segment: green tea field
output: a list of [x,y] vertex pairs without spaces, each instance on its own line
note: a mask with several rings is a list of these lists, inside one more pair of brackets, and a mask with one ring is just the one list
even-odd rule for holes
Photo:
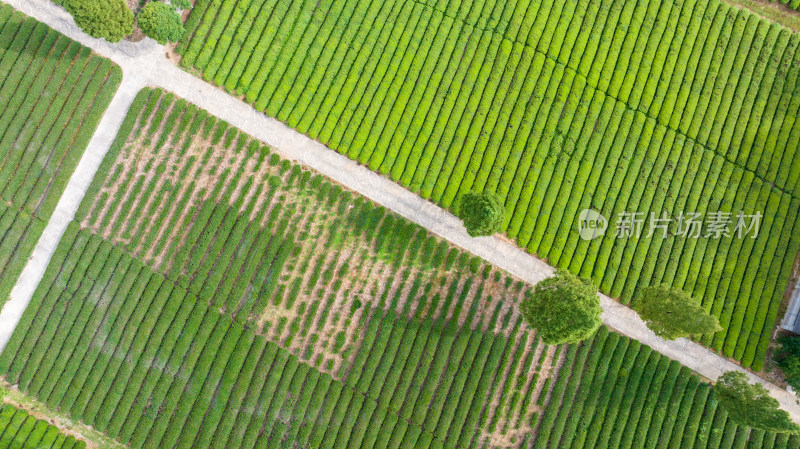
[[[641,287],[664,282],[695,295],[722,323],[724,330],[702,342],[756,370],[760,370],[800,243],[795,228],[800,202],[797,195],[800,184],[798,64],[798,35],[718,0],[449,2],[409,0],[367,1],[199,0],[193,10],[178,48],[183,66],[243,97],[257,108],[449,209],[469,190],[497,192],[509,212],[502,229],[519,244],[551,264],[594,279],[604,292],[629,304]],[[679,212],[763,213],[763,227],[757,239],[694,239],[678,235],[617,239],[612,233],[591,242],[579,238],[576,216],[583,209],[594,209],[612,221],[623,211],[677,217]]]
[[1,404],[0,409],[0,447],[7,448],[36,448],[59,449],[86,449],[86,443],[73,437],[61,433],[57,427],[50,425],[47,421],[35,418],[24,411],[8,404]]
[[4,303],[42,231],[121,79],[121,70],[111,61],[93,55],[89,49],[4,4],[0,4],[0,129],[0,307]]
[[641,344],[603,328],[591,339],[576,345],[544,346],[520,317],[516,304],[531,287],[349,191],[274,154],[271,149],[191,104],[161,90],[141,91],[74,221],[68,229],[13,337],[0,357],[0,373],[26,393],[134,448],[238,447],[491,448],[610,447],[739,448],[769,440],[775,447],[800,448],[800,437],[752,430],[730,421],[717,404],[713,388],[684,367]]
[[[800,300],[800,140],[800,0],[169,0],[4,0],[0,5],[0,449],[800,449],[800,401],[800,337],[788,337]],[[755,230],[736,235],[743,216],[759,218]],[[687,216],[703,217],[694,231],[683,221]]]

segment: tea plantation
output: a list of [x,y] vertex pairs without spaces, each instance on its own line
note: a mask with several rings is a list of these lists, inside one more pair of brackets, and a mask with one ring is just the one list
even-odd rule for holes
[[37,419],[26,412],[9,404],[1,404],[0,409],[0,447],[7,448],[36,448],[59,449],[86,449],[86,443],[72,436],[68,436],[60,432],[59,428],[55,427],[44,420]]
[[90,50],[4,4],[0,4],[0,129],[0,307],[5,302],[40,235],[121,79],[121,69],[110,61],[91,54]]
[[774,447],[800,447],[800,437],[755,431],[730,421],[717,404],[714,389],[684,367],[641,344],[603,328],[591,339],[577,345],[544,346],[520,318],[516,304],[531,287],[349,191],[280,157],[254,139],[172,94],[147,88],[140,93],[11,340],[0,357],[0,373],[25,392],[133,448],[376,447],[431,448],[511,447],[642,448],[646,447],[731,448],[770,441]]
[[[800,435],[757,430],[728,417],[723,389],[647,345],[604,326],[581,343],[547,345],[522,316],[519,306],[536,288],[386,208],[297,163],[206,110],[164,89],[147,87],[137,94],[115,138],[59,243],[0,358],[1,378],[24,394],[128,448],[601,449],[800,449]],[[800,35],[719,0],[339,0],[195,0],[177,51],[180,66],[352,159],[454,212],[466,192],[491,192],[503,201],[507,212],[501,230],[518,245],[547,262],[593,280],[603,292],[631,305],[643,287],[665,283],[697,297],[724,329],[696,340],[755,371],[762,371],[800,248]],[[23,269],[123,76],[118,65],[0,2],[0,308]],[[675,218],[687,212],[762,214],[761,230],[752,238],[691,238],[671,225],[661,234],[583,239],[577,217],[589,208],[613,222],[624,211]],[[0,404],[0,448],[84,448],[87,444],[9,404]],[[151,75],[174,58],[159,49],[135,55]],[[126,64],[126,83],[143,73]]]
[[[520,245],[552,264],[594,279],[604,292],[628,304],[643,285],[669,283],[703,299],[704,306],[720,319],[725,331],[702,339],[704,344],[760,370],[800,241],[794,228],[798,211],[799,153],[798,35],[718,0],[642,1],[431,1],[413,0],[367,1],[199,0],[187,22],[188,31],[178,47],[182,65],[250,102],[257,108],[447,208],[463,193],[475,190],[497,192],[509,212],[503,230]],[[678,217],[679,212],[763,213],[763,227],[757,239],[694,239],[674,235],[618,239],[612,233],[590,242],[579,239],[577,215],[583,209],[594,209],[612,221],[623,211]]]

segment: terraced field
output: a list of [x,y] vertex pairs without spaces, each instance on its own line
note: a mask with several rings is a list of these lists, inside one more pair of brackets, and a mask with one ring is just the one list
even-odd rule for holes
[[0,110],[0,307],[4,303],[42,231],[121,79],[121,70],[110,61],[93,55],[89,49],[4,4],[0,4],[0,102],[3,106]]
[[1,404],[0,409],[0,447],[7,448],[77,449],[83,449],[87,447],[85,442],[64,434],[56,427],[44,420],[36,419],[25,411],[8,404]]
[[767,439],[780,447],[800,448],[800,438],[749,431],[731,422],[717,408],[713,389],[689,371],[639,343],[602,328],[594,338],[579,345],[545,347],[518,316],[516,304],[531,288],[391,213],[309,171],[280,158],[257,141],[169,93],[147,89],[138,95],[121,131],[0,360],[0,373],[27,393],[133,448],[210,447],[518,448],[523,447],[664,447],[735,448]]
[[[800,185],[798,63],[798,35],[717,0],[456,2],[405,0],[358,2],[259,0],[198,1],[188,21],[188,32],[178,47],[181,64],[295,128],[446,207],[453,207],[460,195],[470,190],[498,192],[509,211],[503,230],[525,248],[550,263],[593,278],[603,291],[628,303],[642,286],[666,282],[703,299],[704,306],[719,318],[725,330],[702,342],[758,371],[762,366],[778,311],[800,245],[795,228],[800,203],[797,194]],[[679,212],[764,213],[758,239],[696,239],[674,234],[617,240],[612,232],[591,242],[579,238],[576,215],[590,207],[613,221],[623,211],[678,217]]]

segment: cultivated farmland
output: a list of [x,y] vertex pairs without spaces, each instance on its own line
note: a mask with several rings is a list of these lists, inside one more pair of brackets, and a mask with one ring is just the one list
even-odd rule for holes
[[4,4],[0,4],[0,140],[0,249],[0,306],[4,303],[42,231],[121,79],[120,69],[108,60],[92,55],[89,49]]
[[[388,309],[409,317],[471,321],[484,330],[508,333],[520,319],[514,306],[531,288],[373,203],[279,157],[257,141],[191,105],[159,90],[144,90],[136,100],[117,141],[101,167],[77,215],[83,226],[118,245],[199,297],[302,354],[321,363],[337,365],[344,352],[352,356],[353,334],[357,334],[369,317],[371,308]],[[331,360],[313,348],[323,345],[336,357]]]
[[257,141],[169,93],[147,89],[138,96],[73,223],[69,227],[9,345],[0,356],[0,372],[26,392],[134,448],[165,447],[414,447],[592,447],[607,441],[610,447],[688,447],[719,448],[744,447],[754,438],[775,441],[778,447],[800,447],[800,438],[754,432],[738,426],[717,410],[713,389],[683,367],[638,343],[602,328],[593,339],[578,345],[544,346],[518,316],[516,304],[532,288],[362,198],[279,157]]
[[36,448],[59,449],[84,449],[87,444],[83,441],[77,440],[72,436],[67,436],[60,432],[58,428],[43,420],[36,419],[28,413],[9,404],[1,404],[0,409],[0,447],[7,448]]
[[[798,63],[798,35],[717,0],[448,2],[411,0],[358,2],[259,0],[199,0],[188,20],[188,32],[178,47],[184,65],[278,119],[446,207],[452,207],[460,195],[471,190],[498,192],[510,212],[503,230],[519,244],[550,263],[593,278],[605,292],[628,303],[642,286],[666,282],[703,299],[704,306],[721,320],[724,330],[702,342],[756,370],[762,367],[771,334],[800,243],[794,228],[800,203],[796,195],[800,185]],[[757,239],[692,239],[674,235],[618,239],[612,233],[590,242],[578,238],[577,214],[588,207],[613,220],[622,211],[677,217],[679,212],[763,212],[763,227]]]
[[[493,380],[498,364],[509,357],[504,346],[505,338],[438,322],[398,319],[391,313],[374,319],[383,327],[369,324],[366,341],[344,379],[340,380],[320,371],[231,318],[129,256],[121,247],[116,247],[72,225],[25,318],[25,322],[3,354],[1,367],[7,378],[28,393],[132,447],[250,447],[295,442],[300,447],[344,447],[364,439],[403,442],[404,447],[428,447],[452,423],[454,432],[444,434],[450,448],[456,445],[451,439],[480,437],[478,424],[486,418],[490,393],[501,394],[504,379]],[[385,376],[395,356],[382,360],[388,332],[425,335],[408,353],[396,356],[400,368],[409,360],[410,374]],[[483,376],[475,376],[465,385],[466,366],[460,367],[460,353],[479,351],[481,363],[488,358]],[[474,401],[458,411],[451,402],[442,410],[449,389],[437,390],[439,380],[456,385],[453,396],[469,390]],[[431,410],[424,408],[431,399],[441,407]],[[415,369],[423,359],[431,371]],[[468,419],[472,426],[461,426]],[[509,385],[509,394],[517,390]]]
[[[418,358],[426,346],[430,352],[427,364],[436,351],[448,351],[453,342],[445,337],[440,346],[438,334],[453,336],[457,325],[499,334],[498,342],[486,341],[480,348],[484,357],[492,347],[499,354],[516,354],[508,373],[536,372],[541,364],[548,365],[540,380],[516,385],[512,391],[526,398],[524,403],[514,404],[507,413],[521,415],[523,429],[528,426],[536,407],[533,392],[544,383],[557,356],[557,348],[538,348],[533,334],[522,330],[516,304],[531,288],[382,208],[280,158],[258,142],[168,93],[145,90],[136,100],[121,133],[77,215],[84,227],[119,245],[196,296],[338,379],[356,379],[363,368],[379,364],[384,349]],[[381,376],[411,381],[416,365],[408,374],[390,364],[381,367]],[[395,322],[411,318],[422,320],[422,324],[403,324],[399,333],[388,339]],[[428,380],[419,378],[434,388],[441,372],[434,371]],[[372,343],[381,348],[367,361]],[[464,377],[471,366],[465,365],[459,377]],[[416,341],[417,351],[408,351]]]
[[[518,419],[494,419],[489,410],[499,404],[509,408],[523,400],[513,387],[537,377],[510,375],[504,367],[522,355],[501,349],[503,338],[442,323],[431,326],[424,321],[399,319],[391,314],[379,318],[380,327],[368,325],[372,341],[365,343],[346,377],[342,381],[321,372],[217,310],[209,308],[190,293],[96,236],[73,224],[11,343],[0,360],[0,369],[23,390],[133,447],[307,447],[473,447],[519,447],[535,434],[513,432]],[[663,440],[678,447],[736,447],[747,442],[748,433],[714,411],[715,403],[709,387],[679,365],[603,328],[591,342],[561,349],[560,373],[545,383],[544,394],[532,394],[543,411],[536,447],[557,447],[561,440],[575,447],[594,447],[595,433],[586,435],[587,426],[598,427],[625,443]],[[424,334],[424,349],[416,341],[409,354],[387,349],[388,334]],[[460,375],[457,357],[477,353],[470,363],[482,365],[484,369]],[[610,395],[607,390],[619,375],[627,386]],[[409,366],[413,372],[383,369],[386,365]],[[655,368],[662,369],[657,376],[641,375]],[[430,371],[441,378],[430,385]],[[642,433],[652,436],[656,440],[642,440]]]
[[[104,241],[73,224],[10,345],[0,359],[0,369],[23,390],[133,447],[415,447],[521,447],[532,442],[535,447],[640,447],[723,448],[744,447],[750,439],[776,441],[776,447],[800,448],[800,438],[750,431],[727,420],[724,412],[717,411],[712,390],[684,368],[636,342],[603,329],[588,343],[560,348],[558,374],[547,378],[541,391],[527,391],[535,399],[533,424],[538,424],[538,432],[516,432],[520,414],[492,415],[492,408],[511,410],[529,398],[515,389],[538,378],[523,371],[512,375],[506,367],[517,362],[534,368],[540,362],[503,348],[503,337],[440,323],[402,319],[391,314],[376,317],[380,326],[368,326],[373,341],[364,344],[344,380],[321,372],[217,310],[209,308],[190,293]],[[395,335],[410,335],[423,342],[388,350]],[[429,383],[426,368],[440,377],[437,388]],[[465,368],[453,359],[457,353],[472,361]]]

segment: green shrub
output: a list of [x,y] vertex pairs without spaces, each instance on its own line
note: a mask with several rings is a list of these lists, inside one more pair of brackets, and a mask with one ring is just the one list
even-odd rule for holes
[[497,195],[490,193],[474,193],[470,192],[463,195],[458,206],[458,215],[463,221],[469,235],[474,237],[490,235],[500,231],[502,223],[505,217],[505,210],[502,202]]
[[796,392],[800,390],[800,337],[792,336],[782,336],[778,339],[779,347],[775,357],[778,364],[783,372],[787,382]]
[[745,373],[737,371],[729,371],[722,375],[718,380],[715,387],[719,400],[719,406],[727,410],[729,419],[740,424],[763,430],[770,431],[793,433],[800,433],[800,426],[792,422],[787,412],[780,409],[777,400],[771,397],[765,388],[760,383],[748,384],[748,377]]
[[153,1],[145,5],[140,12],[137,18],[138,24],[144,34],[154,39],[160,44],[165,44],[169,42],[177,42],[182,36],[185,31],[179,15],[168,4],[158,1]]
[[602,322],[600,317],[602,310],[596,287],[587,279],[579,278],[566,270],[558,270],[555,276],[544,280],[537,284],[533,293],[529,293],[527,298],[521,302],[520,307],[521,312],[526,321],[535,329],[545,344],[551,345],[565,343],[576,343],[589,337],[597,330]]
[[170,0],[170,5],[174,6],[176,9],[181,10],[188,10],[192,8],[192,4],[190,0]]
[[131,34],[134,28],[134,15],[123,0],[65,0],[65,6],[75,20],[79,27],[93,37],[106,39],[110,42],[119,42],[124,37]]
[[713,333],[722,329],[717,318],[711,315],[694,299],[683,291],[664,285],[643,288],[633,308],[638,312],[649,328],[662,338],[673,340],[678,338]]

